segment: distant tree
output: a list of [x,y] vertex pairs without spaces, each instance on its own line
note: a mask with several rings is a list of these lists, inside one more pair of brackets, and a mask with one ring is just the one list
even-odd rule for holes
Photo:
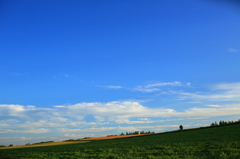
[[13,144],[10,144],[9,147],[13,146]]
[[127,131],[126,134],[127,135],[129,135]]
[[183,126],[181,124],[179,127],[181,131],[183,130]]
[[209,126],[215,126],[215,123],[213,123]]
[[123,131],[120,135],[124,135]]

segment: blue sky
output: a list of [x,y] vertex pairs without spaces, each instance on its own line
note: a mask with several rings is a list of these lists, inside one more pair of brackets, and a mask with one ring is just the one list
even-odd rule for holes
[[95,0],[85,1],[59,1],[1,0],[0,5],[0,129],[0,144],[22,144],[50,140],[58,141],[72,138],[75,139],[85,137],[102,136],[137,130],[161,132],[178,129],[181,123],[185,128],[205,126],[215,121],[240,119],[240,73],[239,69],[240,51],[240,5],[238,1],[191,0],[179,1],[175,0],[151,1],[142,0],[120,1]]

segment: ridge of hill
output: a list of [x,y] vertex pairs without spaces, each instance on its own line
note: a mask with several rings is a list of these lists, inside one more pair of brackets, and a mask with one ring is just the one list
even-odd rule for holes
[[168,132],[149,135],[136,136],[125,138],[119,138],[112,140],[94,140],[83,143],[77,143],[73,144],[71,143],[63,145],[48,146],[11,149],[0,149],[0,158],[6,158],[10,159],[17,158],[240,158],[240,124],[231,125],[216,127],[201,128],[182,131]]

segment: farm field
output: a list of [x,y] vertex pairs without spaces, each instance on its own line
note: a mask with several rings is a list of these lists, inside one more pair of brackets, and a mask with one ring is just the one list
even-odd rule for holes
[[62,145],[69,144],[84,143],[89,141],[73,141],[75,142],[71,141],[60,141],[62,142],[57,142],[43,143],[36,144],[30,145],[13,146],[11,147],[1,147],[0,149],[10,149],[23,148],[36,147],[47,146],[51,146]]
[[53,158],[57,159],[70,158],[132,158],[169,158],[215,158],[217,159],[222,158],[233,159],[240,158],[240,124],[234,124],[236,125],[231,125],[216,127],[196,129],[185,131],[180,131],[150,135],[145,135],[134,137],[111,139],[113,140],[94,140],[83,143],[76,143],[76,141],[63,145],[58,145],[48,146],[5,149],[0,149],[0,158],[3,159],[30,158]]

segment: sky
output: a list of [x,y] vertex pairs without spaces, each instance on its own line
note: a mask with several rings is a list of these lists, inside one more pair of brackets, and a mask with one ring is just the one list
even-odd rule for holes
[[72,0],[68,1],[60,0],[0,0],[0,145],[19,145],[44,141],[58,141],[88,137],[112,135],[119,134],[123,132],[144,131],[164,132],[179,129],[179,125],[188,128],[207,126],[216,121],[234,121],[240,119],[240,2],[235,0],[186,0],[182,1],[174,0],[123,0],[119,1],[101,0],[90,0],[86,1]]

